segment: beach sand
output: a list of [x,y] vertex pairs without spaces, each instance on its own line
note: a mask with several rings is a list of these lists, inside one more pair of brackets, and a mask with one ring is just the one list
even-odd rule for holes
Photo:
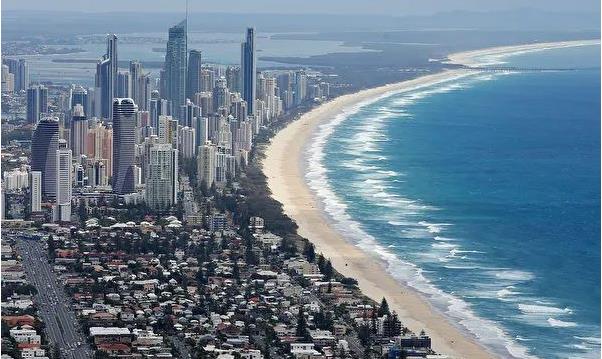
[[[317,199],[308,186],[305,177],[305,147],[319,125],[333,119],[346,108],[393,91],[406,91],[418,86],[426,86],[468,74],[467,70],[459,69],[431,74],[414,79],[341,96],[319,106],[299,118],[280,131],[272,140],[266,151],[266,155],[262,163],[263,170],[268,179],[268,185],[274,198],[283,204],[284,212],[299,225],[298,233],[312,242],[316,249],[332,261],[334,267],[342,274],[357,279],[362,293],[377,301],[385,296],[391,308],[397,312],[403,324],[416,333],[423,329],[432,338],[432,346],[435,351],[456,358],[465,358],[476,359],[497,357],[466,332],[455,326],[450,319],[432,307],[430,303],[417,292],[393,278],[376,258],[348,242],[334,228]],[[449,59],[455,63],[474,64],[474,56],[491,55],[537,49],[554,47],[553,43],[487,49],[450,55]],[[567,43],[557,43],[556,46],[567,46]]]

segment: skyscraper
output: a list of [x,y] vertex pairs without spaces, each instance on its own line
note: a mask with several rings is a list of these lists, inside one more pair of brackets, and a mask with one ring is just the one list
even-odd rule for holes
[[90,106],[90,102],[88,98],[88,94],[86,89],[81,86],[77,86],[72,90],[71,95],[71,110],[73,110],[77,104],[83,106],[83,112],[87,115],[91,115]]
[[31,179],[30,180],[30,208],[31,212],[41,212],[42,188],[42,173],[39,171],[31,171],[30,174]]
[[130,90],[130,73],[127,71],[119,71],[117,74],[117,81],[115,97],[128,98],[132,97]]
[[157,132],[160,143],[167,143],[171,144],[176,149],[178,145],[178,121],[171,116],[167,116],[161,115],[159,118],[158,130]]
[[10,73],[9,67],[8,66],[3,64],[2,66],[1,75],[1,91],[4,92],[11,92],[15,91],[15,77],[13,73]]
[[148,111],[149,103],[151,98],[150,89],[150,78],[148,74],[144,74],[143,68],[141,63],[137,61],[130,61],[130,94],[135,103],[137,104],[140,111]]
[[187,159],[194,158],[196,152],[196,148],[195,129],[187,126],[179,128],[180,133],[179,136],[179,148],[182,158]]
[[171,101],[173,108],[179,110],[181,105],[185,104],[186,96],[187,60],[187,24],[185,19],[183,21],[169,29],[169,34],[166,51],[164,68],[165,82],[165,93],[164,97]]
[[187,92],[187,98],[192,99],[195,94],[201,91],[201,51],[197,50],[190,50],[188,63],[187,86],[186,90]]
[[56,203],[58,210],[58,219],[61,221],[70,221],[71,213],[72,183],[72,153],[70,149],[68,149],[65,141],[60,140],[64,142],[59,143],[59,147],[55,154],[57,166],[56,176]]
[[23,59],[15,60],[17,59],[11,59],[3,58],[1,63],[7,65],[10,73],[13,74],[14,84],[14,90],[17,91],[27,90],[29,86],[29,68],[27,62]]
[[100,107],[101,116],[108,119],[112,118],[112,101],[116,94],[117,80],[118,57],[117,56],[117,36],[113,34],[111,35],[107,35],[107,51],[106,53],[97,64],[96,77],[96,88],[98,88],[100,92],[100,99],[101,103]]
[[177,149],[172,148],[171,144],[157,143],[150,148],[149,159],[145,191],[145,195],[148,206],[154,209],[167,209],[177,202],[177,190],[178,184],[177,180],[178,170],[178,156]]
[[129,98],[114,98],[113,103],[113,179],[112,181],[113,192],[117,194],[124,194],[133,193],[135,189],[134,184],[135,137],[136,123],[136,117],[137,107],[133,100]]
[[56,199],[56,178],[57,168],[56,153],[58,149],[59,135],[59,127],[58,118],[54,117],[45,117],[39,121],[33,133],[31,148],[31,171],[38,171],[42,173],[42,184],[41,188],[43,197],[49,200]]
[[256,81],[256,68],[255,45],[255,32],[254,28],[248,28],[246,34],[246,41],[241,44],[241,60],[242,86],[242,94],[243,98],[247,103],[247,113],[250,115],[254,115],[255,111]]
[[86,154],[87,143],[88,135],[88,122],[84,112],[83,106],[80,104],[76,104],[74,107],[70,130],[70,146],[72,150],[72,154],[79,163],[81,159],[81,156]]
[[304,71],[300,71],[296,73],[296,77],[295,88],[294,99],[295,105],[299,105],[300,104],[306,99],[307,93],[307,76],[305,72]]
[[216,82],[215,86],[213,90],[213,107],[214,111],[218,111],[221,107],[229,111],[230,103],[230,94],[225,77],[220,77]]
[[204,183],[207,188],[211,187],[215,181],[216,173],[217,147],[211,141],[207,141],[206,143],[199,147],[198,151],[197,162],[198,184]]
[[239,92],[241,91],[240,80],[241,82],[240,75],[240,67],[236,66],[228,66],[226,70],[226,74],[225,76],[227,80],[228,88],[233,92]]
[[17,74],[15,74],[15,90],[20,91],[25,90],[28,88],[29,84],[29,68],[27,63],[24,59],[20,59],[18,65],[19,70]]
[[27,91],[27,118],[28,122],[33,124],[37,123],[40,118],[40,115],[48,112],[48,89],[42,85],[35,85],[30,87]]

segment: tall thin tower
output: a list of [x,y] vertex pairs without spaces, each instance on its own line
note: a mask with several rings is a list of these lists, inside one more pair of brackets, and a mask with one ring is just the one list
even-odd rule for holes
[[172,108],[179,109],[181,105],[185,104],[186,97],[187,63],[187,19],[170,28],[165,58],[165,66],[164,70],[165,76],[165,97],[172,102]]
[[129,98],[115,98],[113,101],[113,177],[112,182],[113,192],[117,194],[126,194],[135,192],[134,170],[135,150],[136,117],[137,107],[133,100]]
[[256,68],[255,45],[255,28],[247,28],[246,35],[246,41],[241,44],[241,62],[242,84],[242,94],[243,98],[247,103],[247,115],[254,115],[255,111],[256,81]]
[[107,35],[107,53],[101,58],[97,64],[96,77],[96,87],[100,90],[101,110],[101,116],[108,119],[112,118],[112,102],[116,93],[117,83],[117,71],[118,67],[117,46],[117,37],[115,34]]

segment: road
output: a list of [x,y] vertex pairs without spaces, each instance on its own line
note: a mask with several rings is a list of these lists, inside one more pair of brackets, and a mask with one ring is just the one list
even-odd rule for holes
[[45,330],[50,343],[59,350],[63,359],[86,359],[94,357],[93,352],[86,340],[73,311],[70,306],[70,299],[65,292],[62,284],[57,278],[52,269],[52,265],[48,263],[47,253],[40,241],[19,237],[16,242],[18,250],[22,258],[23,264],[29,283],[35,286],[38,292],[34,299],[38,306],[39,314],[46,326]]

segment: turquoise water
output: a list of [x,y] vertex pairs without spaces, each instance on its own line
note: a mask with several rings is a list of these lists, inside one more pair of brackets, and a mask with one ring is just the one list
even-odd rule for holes
[[504,59],[510,65],[543,68],[571,68],[576,70],[503,74],[479,73],[403,94],[395,94],[349,111],[331,123],[322,126],[309,151],[308,179],[334,224],[359,246],[383,259],[394,276],[421,292],[454,322],[503,357],[584,358],[600,357],[600,46],[588,46],[522,54]]

